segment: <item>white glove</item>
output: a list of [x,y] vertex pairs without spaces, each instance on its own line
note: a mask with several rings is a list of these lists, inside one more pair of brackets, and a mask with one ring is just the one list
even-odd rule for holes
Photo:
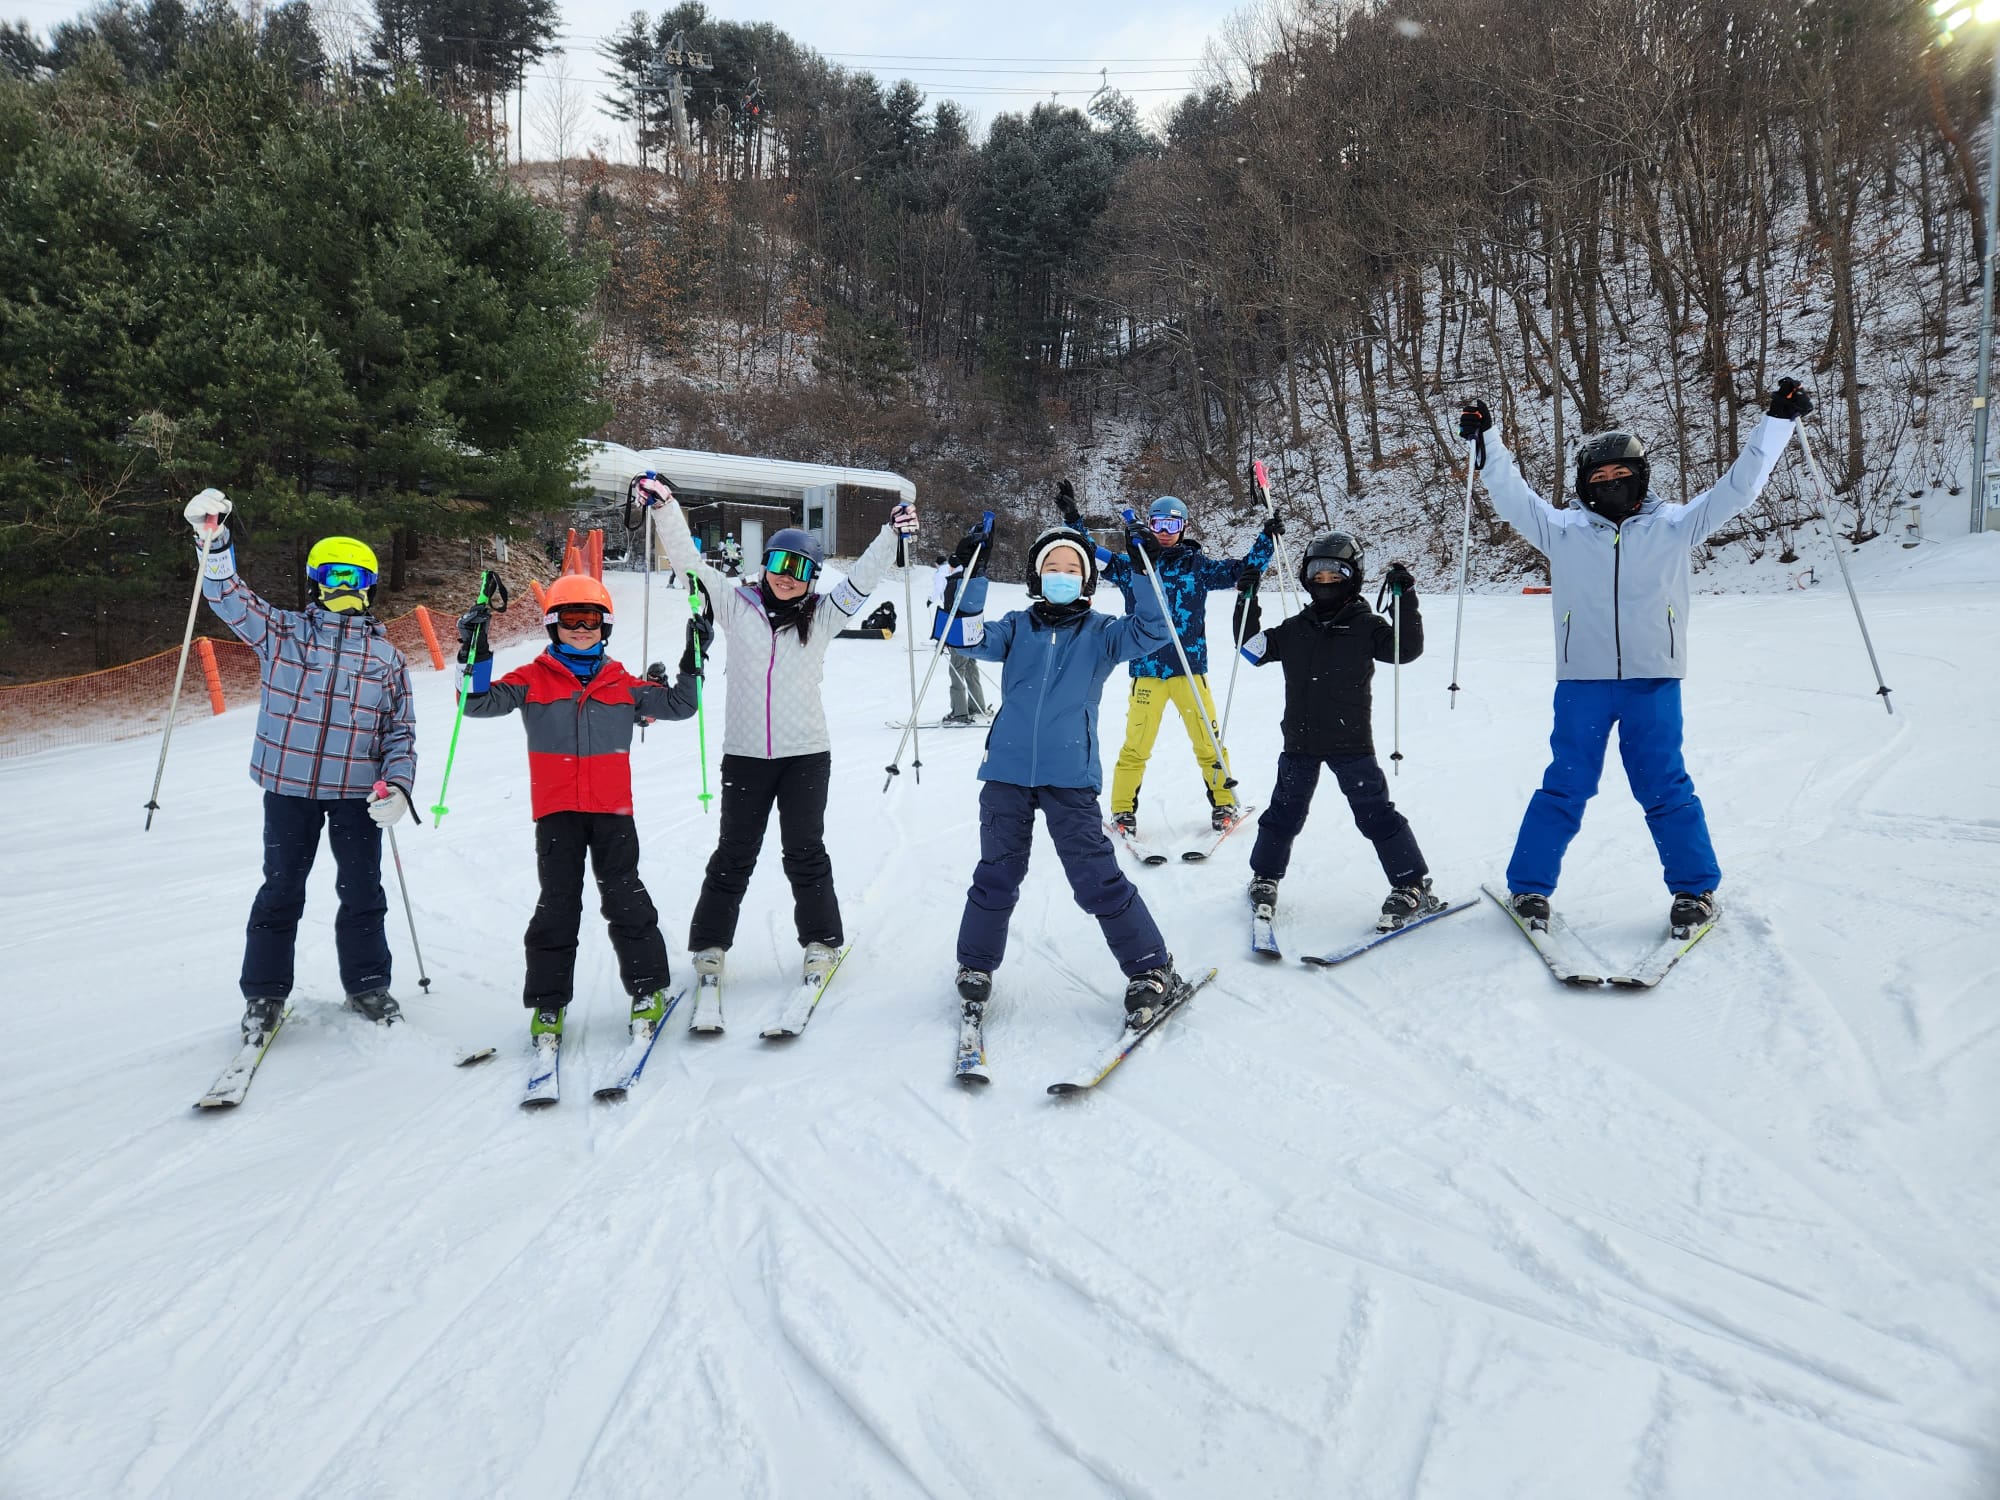
[[367,800],[369,816],[382,828],[390,828],[400,821],[408,810],[408,798],[401,788],[379,781]]
[[225,529],[227,516],[233,511],[233,505],[220,490],[211,487],[203,490],[188,502],[184,510],[184,516],[201,543],[206,545],[214,535]]
[[649,509],[655,509],[672,502],[675,498],[671,490],[664,481],[654,476],[646,476],[637,480],[636,491],[641,502]]
[[914,503],[904,502],[897,505],[892,509],[890,523],[893,530],[899,535],[906,538],[915,536],[918,532],[919,526],[917,512]]

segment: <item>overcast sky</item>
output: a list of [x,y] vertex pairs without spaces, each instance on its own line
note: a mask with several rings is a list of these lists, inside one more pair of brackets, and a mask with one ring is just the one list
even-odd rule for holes
[[[941,0],[707,0],[711,15],[744,22],[769,21],[837,64],[874,73],[886,83],[907,76],[933,100],[952,97],[985,124],[1002,111],[1023,111],[1054,91],[1064,103],[1082,107],[1108,70],[1110,84],[1131,94],[1147,118],[1195,84],[1207,46],[1245,3],[1237,0]],[[525,133],[529,159],[547,155],[536,121],[538,101],[553,88],[551,75],[564,70],[592,100],[603,92],[605,74],[598,48],[638,7],[629,0],[566,0],[561,9],[562,59],[546,58],[529,84]],[[0,17],[25,20],[42,33],[90,8],[73,0],[0,0]],[[599,135],[614,159],[631,159],[629,127],[596,113],[582,131],[586,143]],[[373,15],[369,0],[315,0],[315,5],[340,44],[339,10],[365,18]],[[655,0],[644,12],[655,17],[668,6]]]

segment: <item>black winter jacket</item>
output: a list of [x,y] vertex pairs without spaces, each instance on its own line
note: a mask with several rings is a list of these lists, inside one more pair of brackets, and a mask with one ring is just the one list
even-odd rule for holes
[[[1254,666],[1277,662],[1282,666],[1287,690],[1282,727],[1285,752],[1323,758],[1372,754],[1371,685],[1376,663],[1395,661],[1394,601],[1391,620],[1376,616],[1362,599],[1351,600],[1331,620],[1321,621],[1310,607],[1246,641],[1242,651]],[[1413,661],[1423,653],[1423,627],[1415,593],[1403,595],[1401,661]]]

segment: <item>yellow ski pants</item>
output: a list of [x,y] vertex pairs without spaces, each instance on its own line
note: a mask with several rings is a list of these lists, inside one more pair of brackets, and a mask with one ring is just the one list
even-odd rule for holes
[[1113,770],[1111,812],[1134,812],[1141,781],[1168,704],[1178,709],[1202,772],[1212,806],[1233,806],[1238,801],[1228,785],[1228,764],[1225,750],[1220,769],[1213,762],[1214,751],[1209,727],[1215,720],[1215,707],[1204,675],[1180,676],[1169,678],[1140,677],[1132,679],[1125,739]]

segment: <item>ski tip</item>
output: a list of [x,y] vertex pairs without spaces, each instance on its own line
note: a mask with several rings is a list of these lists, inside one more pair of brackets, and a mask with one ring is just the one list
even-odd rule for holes
[[557,1098],[540,1097],[523,1099],[520,1106],[523,1111],[536,1112],[550,1108],[558,1103]]
[[1052,1096],[1064,1097],[1082,1093],[1087,1091],[1087,1086],[1071,1082],[1062,1082],[1048,1085],[1047,1093]]
[[1207,851],[1201,850],[1190,850],[1182,853],[1181,858],[1184,862],[1193,863],[1204,862],[1208,857]]
[[801,1034],[797,1031],[780,1027],[773,1027],[760,1032],[761,1040],[776,1042],[794,1040]]
[[598,1102],[615,1103],[624,1102],[628,1096],[628,1090],[620,1085],[595,1089],[593,1096]]
[[970,1087],[982,1087],[989,1084],[991,1080],[987,1074],[972,1072],[963,1072],[956,1075],[956,1079],[960,1084]]
[[459,1067],[469,1067],[491,1059],[496,1056],[496,1047],[488,1046],[468,1053],[458,1059],[455,1065]]
[[204,1098],[196,1102],[194,1109],[196,1113],[217,1113],[235,1109],[242,1100],[231,1098]]

